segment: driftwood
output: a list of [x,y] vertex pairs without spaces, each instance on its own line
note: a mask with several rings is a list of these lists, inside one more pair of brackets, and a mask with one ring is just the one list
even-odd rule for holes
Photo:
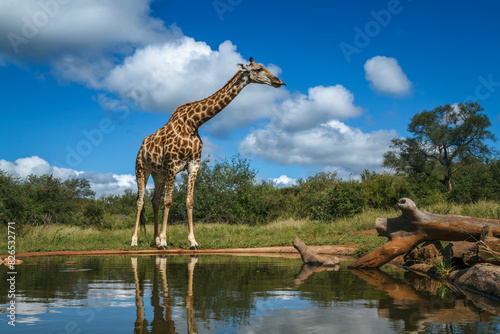
[[480,236],[480,240],[471,247],[462,255],[462,259],[465,264],[469,265],[473,265],[477,263],[489,263],[497,265],[500,265],[500,239],[493,236],[490,226],[485,226]]
[[407,198],[403,198],[398,201],[398,206],[402,212],[401,216],[396,218],[378,218],[376,221],[376,228],[379,235],[387,237],[389,241],[384,246],[380,247],[349,265],[350,268],[377,268],[387,263],[396,257],[409,251],[421,243],[427,241],[437,240],[448,241],[479,240],[484,227],[488,225],[490,237],[500,237],[500,220],[476,218],[450,215],[441,215],[419,211],[413,201]]
[[444,259],[449,263],[456,265],[466,265],[470,266],[479,263],[488,263],[500,265],[500,239],[493,237],[489,226],[485,226],[481,234],[479,242],[468,242],[464,241],[450,242],[443,252]]
[[306,246],[302,240],[296,237],[293,241],[293,246],[298,250],[305,265],[316,266],[326,266],[333,267],[338,265],[340,261],[338,257],[334,257],[333,260],[316,254]]
[[463,262],[467,265],[473,265],[477,263],[489,263],[497,265],[500,265],[500,252],[496,252],[489,247],[483,242],[480,241],[470,248],[469,251],[463,254]]

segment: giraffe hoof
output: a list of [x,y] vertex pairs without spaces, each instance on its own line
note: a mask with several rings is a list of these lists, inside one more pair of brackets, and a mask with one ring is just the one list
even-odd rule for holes
[[161,250],[168,250],[168,247],[166,246],[158,246],[158,249]]
[[133,247],[138,245],[138,238],[133,236],[131,240],[131,246]]
[[198,245],[194,246],[192,246],[191,245],[190,250],[199,250],[200,249]]

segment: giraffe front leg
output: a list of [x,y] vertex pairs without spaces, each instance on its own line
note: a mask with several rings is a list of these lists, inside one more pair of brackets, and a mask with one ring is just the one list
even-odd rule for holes
[[188,217],[188,240],[190,244],[190,249],[194,250],[198,250],[200,249],[198,244],[195,239],[194,232],[192,214],[193,209],[192,207],[187,209]]
[[195,239],[194,233],[193,220],[193,212],[194,202],[193,198],[194,190],[194,186],[199,168],[199,160],[198,162],[193,163],[188,166],[188,171],[189,175],[188,180],[188,189],[186,203],[188,218],[188,240],[190,244],[190,249],[197,250],[199,249],[199,246]]
[[[138,177],[138,185],[139,189],[138,190],[137,207],[137,211],[136,222],[133,234],[131,241],[131,246],[135,247],[138,246],[138,234],[140,221],[143,214],[144,203],[143,198],[144,196],[145,182],[140,182]],[[146,180],[147,182],[147,177]]]
[[131,242],[131,246],[138,246],[138,236],[137,236],[139,229],[139,225],[143,217],[144,201],[144,195],[147,181],[150,175],[148,171],[144,166],[141,159],[139,154],[136,163],[136,178],[138,190],[137,205],[137,211],[136,222]]
[[168,248],[167,243],[166,234],[169,210],[172,203],[172,201],[171,197],[168,193],[165,197],[164,204],[164,214],[162,228],[159,237],[156,238],[156,244],[159,249],[166,249]]
[[141,200],[139,201],[138,199],[137,209],[137,213],[136,222],[133,234],[131,241],[131,246],[135,247],[138,246],[138,238],[139,224],[143,206],[143,201]]

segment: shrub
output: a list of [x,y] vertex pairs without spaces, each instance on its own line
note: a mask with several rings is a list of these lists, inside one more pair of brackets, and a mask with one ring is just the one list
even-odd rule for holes
[[361,175],[362,185],[366,195],[366,202],[369,207],[377,209],[384,209],[393,208],[401,197],[413,197],[413,195],[408,179],[405,175],[393,175],[386,173],[378,174],[378,173],[365,170]]
[[304,181],[300,181],[298,193],[303,209],[302,211],[305,216],[315,220],[330,221],[336,218],[347,217],[351,217],[357,213],[361,212],[366,203],[365,194],[360,182],[356,181],[344,181],[338,178],[336,173],[326,172],[320,172]]
[[500,169],[498,161],[495,161],[490,164],[486,164],[478,162],[473,163],[461,169],[457,174],[453,189],[449,195],[450,200],[456,203],[469,203],[476,202],[487,199],[495,200],[499,200],[499,192],[500,176],[499,171]]

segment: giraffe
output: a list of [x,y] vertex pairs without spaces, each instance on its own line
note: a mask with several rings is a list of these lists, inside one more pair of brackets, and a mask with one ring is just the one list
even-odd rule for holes
[[[285,84],[271,73],[264,66],[257,64],[251,57],[249,65],[237,64],[239,70],[222,88],[212,95],[202,100],[181,105],[175,110],[170,119],[163,127],[144,139],[136,158],[136,175],[138,190],[136,223],[130,246],[137,246],[137,235],[144,203],[144,194],[147,181],[151,174],[154,182],[154,194],[152,200],[154,215],[154,238],[158,248],[167,249],[166,235],[168,215],[172,202],[172,191],[177,173],[186,170],[188,174],[188,187],[186,204],[188,219],[188,240],[190,244],[190,249],[200,249],[194,237],[192,211],[194,206],[193,195],[195,181],[200,165],[202,146],[202,141],[198,133],[198,128],[216,115],[223,109],[250,83],[265,84],[277,88]],[[158,237],[158,214],[163,190],[165,190],[163,223],[160,235]]]

